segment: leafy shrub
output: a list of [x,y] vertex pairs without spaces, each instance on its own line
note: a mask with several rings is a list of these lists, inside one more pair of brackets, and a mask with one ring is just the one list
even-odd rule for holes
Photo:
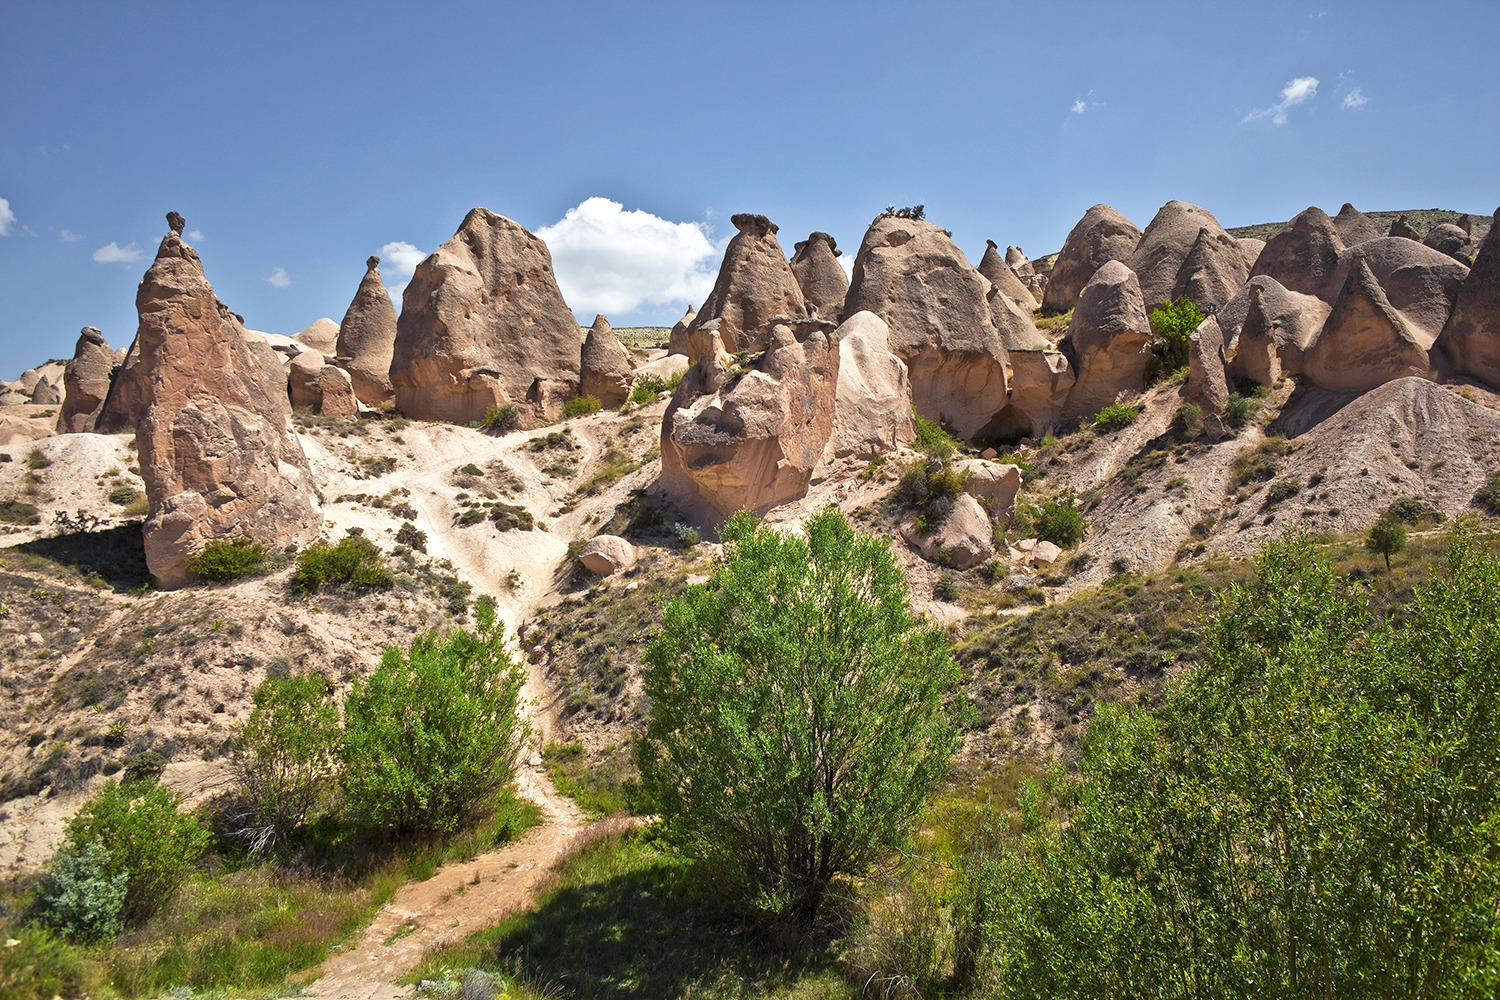
[[1390,571],[1390,557],[1405,549],[1407,541],[1407,531],[1399,518],[1387,515],[1380,518],[1368,533],[1365,544],[1367,549],[1384,557],[1387,570]]
[[27,526],[39,524],[41,519],[39,511],[35,505],[14,499],[8,499],[0,502],[0,523],[13,524]]
[[674,531],[684,549],[691,549],[700,542],[700,533],[695,526],[678,521],[674,526]]
[[1233,486],[1238,487],[1253,482],[1262,482],[1272,479],[1280,467],[1279,458],[1288,454],[1292,448],[1285,438],[1272,436],[1267,438],[1255,445],[1246,448],[1236,457],[1234,469]]
[[581,395],[573,398],[564,403],[563,414],[565,418],[575,418],[599,412],[602,407],[602,402],[598,397],[590,395]]
[[454,832],[513,778],[516,756],[530,729],[517,714],[525,673],[506,653],[503,631],[491,603],[476,604],[477,631],[455,630],[444,636],[432,630],[415,638],[406,654],[395,647],[386,648],[380,668],[365,681],[357,682],[344,702],[343,787],[354,817],[368,827],[400,836]]
[[246,537],[229,540],[216,540],[208,542],[203,549],[189,559],[187,563],[187,570],[201,580],[208,582],[226,582],[258,572],[265,564],[266,552],[263,545]]
[[123,929],[121,913],[126,897],[128,872],[109,875],[110,851],[101,841],[93,841],[78,849],[66,844],[53,854],[48,872],[42,880],[38,890],[38,905],[41,922],[67,936],[79,940],[111,939]]
[[486,430],[505,432],[520,429],[520,414],[517,408],[510,404],[498,406],[492,404],[487,406],[485,414],[481,422],[481,427]]
[[1408,497],[1395,500],[1387,507],[1384,517],[1400,520],[1403,524],[1421,527],[1438,524],[1446,520],[1446,514],[1419,498]]
[[1202,410],[1198,404],[1188,403],[1178,408],[1174,417],[1174,426],[1178,428],[1180,437],[1186,440],[1194,440],[1203,433],[1204,429]]
[[1057,497],[1047,501],[1040,506],[1028,505],[1022,514],[1029,523],[1031,532],[1040,540],[1049,541],[1063,548],[1072,548],[1082,540],[1086,532],[1086,522],[1076,505],[1076,497],[1072,490],[1066,490]]
[[1224,422],[1232,427],[1239,427],[1245,424],[1255,409],[1255,404],[1251,398],[1235,393],[1229,396],[1223,416]]
[[415,551],[426,552],[427,538],[427,533],[417,528],[412,523],[402,523],[395,536],[396,543],[406,546]]
[[142,782],[122,785],[110,778],[96,797],[83,804],[67,826],[67,847],[77,856],[91,844],[100,843],[108,852],[101,869],[105,878],[127,875],[125,898],[119,914],[130,924],[150,916],[177,890],[209,845],[211,837],[196,815],[180,811],[181,796],[158,784]]
[[948,462],[958,450],[959,442],[940,425],[914,412],[913,413],[916,430],[915,448],[938,462]]
[[312,544],[297,556],[297,567],[290,582],[294,590],[304,593],[314,593],[327,583],[339,583],[357,590],[382,589],[392,586],[392,578],[380,549],[371,541],[361,536],[351,535],[334,544],[320,541]]
[[1149,318],[1150,324],[1157,341],[1153,346],[1154,360],[1160,372],[1174,372],[1188,364],[1188,342],[1191,335],[1204,320],[1202,312],[1191,299],[1184,297],[1172,304],[1159,306],[1151,312]]
[[43,1000],[55,997],[78,997],[101,994],[92,990],[101,984],[93,983],[98,974],[85,959],[83,949],[68,943],[46,928],[34,924],[20,927],[11,926],[7,930],[8,939],[0,950],[0,998],[7,1000]]
[[1111,433],[1129,426],[1134,423],[1140,413],[1135,407],[1120,403],[1113,403],[1103,409],[1096,416],[1094,424],[1096,430],[1105,433]]
[[40,449],[33,447],[28,455],[27,464],[28,471],[37,471],[47,468],[53,463]]
[[254,710],[235,732],[232,761],[242,791],[255,810],[254,826],[240,833],[254,857],[285,841],[303,822],[334,770],[341,736],[338,707],[333,699],[333,685],[319,674],[292,677],[268,677],[258,685],[253,695]]
[[894,205],[889,205],[878,217],[891,217],[915,220],[923,220],[925,216],[925,205],[919,205],[897,209]]
[[118,506],[128,506],[138,501],[142,495],[140,490],[130,484],[120,484],[111,488],[108,493],[109,502]]
[[496,523],[499,531],[517,530],[530,531],[534,530],[535,524],[534,515],[526,508],[501,502],[496,502],[490,511],[489,518]]
[[942,463],[926,463],[919,460],[910,464],[904,469],[895,493],[896,501],[918,512],[918,530],[925,532],[940,526],[952,511],[959,495],[973,474]]
[[663,379],[651,373],[642,373],[638,375],[632,389],[630,402],[640,405],[644,405],[656,400],[661,393],[675,391],[682,379],[682,372],[674,372],[669,378]]
[[1265,503],[1266,507],[1272,507],[1297,495],[1302,490],[1302,484],[1299,478],[1294,477],[1286,479],[1278,480],[1268,489]]

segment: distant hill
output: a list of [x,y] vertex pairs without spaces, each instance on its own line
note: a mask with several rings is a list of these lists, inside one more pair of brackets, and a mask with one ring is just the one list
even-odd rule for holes
[[[1416,230],[1425,234],[1432,225],[1455,222],[1464,212],[1439,209],[1410,209],[1408,210],[1367,212],[1363,213],[1383,234],[1388,233],[1391,226],[1400,216],[1405,215],[1410,223]],[[1254,238],[1264,240],[1285,225],[1285,221],[1230,228],[1226,231],[1239,238]],[[1471,235],[1476,245],[1489,230],[1492,221],[1491,214],[1470,212]]]

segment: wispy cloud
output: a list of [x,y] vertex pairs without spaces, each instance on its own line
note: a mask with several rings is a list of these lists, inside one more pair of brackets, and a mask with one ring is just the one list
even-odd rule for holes
[[[382,276],[386,282],[387,292],[396,308],[400,309],[404,290],[414,272],[415,267],[428,255],[412,244],[402,241],[395,241],[383,245],[379,252],[383,267]],[[395,284],[390,280],[396,279]]]
[[67,229],[63,229],[60,233],[59,237],[62,242],[76,242],[85,239],[81,234],[74,233]]
[[1362,93],[1361,89],[1357,87],[1347,93],[1343,98],[1340,104],[1340,110],[1351,110],[1363,107],[1369,101]]
[[1316,96],[1319,81],[1314,76],[1295,78],[1282,89],[1280,101],[1268,107],[1251,112],[1242,119],[1242,123],[1267,117],[1271,118],[1273,125],[1284,125],[1287,120],[1287,111],[1291,108],[1304,103]]
[[268,283],[278,288],[284,288],[288,286],[292,283],[292,279],[288,276],[284,268],[280,267],[275,267],[266,279]]
[[188,238],[196,242],[204,240],[204,236],[201,230],[195,229],[190,231],[186,234]]
[[16,217],[10,207],[8,200],[4,198],[0,198],[0,236],[9,236],[13,225],[16,221]]
[[545,241],[552,255],[560,289],[575,314],[586,319],[593,313],[624,314],[644,305],[700,304],[713,287],[721,248],[710,239],[705,225],[694,222],[673,222],[640,210],[625,211],[622,204],[596,195],[567,211],[563,220],[537,230],[536,235]]
[[1087,108],[1087,104],[1084,100],[1080,99],[1075,101],[1071,107],[1071,112],[1078,114],[1082,114],[1086,112]]
[[94,251],[91,258],[96,262],[103,263],[128,263],[138,261],[143,257],[143,253],[136,242],[131,242],[122,248],[117,242],[112,242]]
[[1070,107],[1070,113],[1082,115],[1086,113],[1089,109],[1103,107],[1103,103],[1095,99],[1095,92],[1092,88],[1082,97],[1075,100]]

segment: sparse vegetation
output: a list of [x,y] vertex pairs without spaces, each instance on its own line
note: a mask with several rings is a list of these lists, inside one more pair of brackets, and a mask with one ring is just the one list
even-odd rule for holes
[[1038,506],[1024,501],[1018,503],[1016,519],[1018,529],[1032,532],[1039,540],[1048,541],[1062,548],[1071,548],[1081,542],[1087,530],[1087,524],[1077,505],[1077,498],[1072,490],[1067,490],[1057,496],[1049,499]]
[[602,409],[602,403],[598,397],[590,395],[581,395],[564,402],[563,413],[565,418],[570,419],[597,413]]
[[355,591],[389,588],[392,584],[392,577],[379,548],[371,541],[361,535],[349,535],[335,544],[316,542],[298,554],[296,569],[291,580],[291,587],[297,592],[312,593],[329,584],[338,584]]
[[520,428],[520,413],[514,405],[507,404],[502,406],[492,404],[486,407],[485,414],[481,421],[481,426],[484,430],[499,432],[509,432]]
[[935,461],[945,463],[951,460],[959,449],[960,445],[956,438],[940,425],[913,411],[916,433],[914,447]]
[[1107,406],[1096,415],[1094,423],[1095,429],[1102,433],[1111,433],[1122,429],[1133,424],[1139,415],[1139,411],[1135,407],[1122,403],[1114,403]]
[[213,583],[227,582],[257,573],[264,568],[267,556],[264,545],[245,536],[230,540],[213,540],[187,561],[187,570],[200,580]]
[[682,379],[682,373],[673,373],[667,380],[653,374],[646,372],[638,375],[632,389],[630,401],[638,405],[645,405],[655,401],[663,392],[675,392]]
[[0,523],[30,526],[39,524],[41,520],[40,513],[35,505],[12,498],[0,502]]

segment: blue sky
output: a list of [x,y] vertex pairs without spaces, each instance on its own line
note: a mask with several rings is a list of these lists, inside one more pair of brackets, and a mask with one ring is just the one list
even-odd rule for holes
[[762,212],[779,224],[785,249],[815,228],[831,232],[851,258],[870,219],[886,205],[924,204],[976,263],[987,237],[1037,255],[1056,249],[1089,205],[1107,201],[1143,227],[1173,197],[1204,205],[1227,226],[1285,219],[1312,203],[1334,212],[1346,200],[1365,210],[1438,207],[1489,213],[1500,203],[1500,68],[1485,55],[1500,30],[1495,0],[1218,2],[718,3],[6,3],[0,15],[0,378],[71,350],[81,325],[98,325],[115,347],[135,334],[134,292],[173,209],[183,212],[217,294],[254,329],[291,334],[321,316],[342,317],[372,253],[385,252],[387,284],[451,235],[469,208],[481,204],[549,237],[570,303],[586,322],[603,307],[615,325],[668,324],[710,284],[733,212]]

